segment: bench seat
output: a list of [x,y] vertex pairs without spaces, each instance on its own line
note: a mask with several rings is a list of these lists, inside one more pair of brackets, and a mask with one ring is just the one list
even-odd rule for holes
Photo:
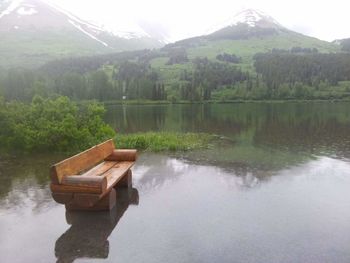
[[[110,191],[126,174],[132,166],[133,166],[134,162],[126,161],[116,162],[108,161],[104,162],[81,175],[73,176],[65,176],[63,179],[61,184],[51,184],[51,191],[58,193],[90,193],[99,194],[103,194]],[[103,184],[103,177],[106,181],[105,187]],[[96,179],[101,176],[101,181]]]

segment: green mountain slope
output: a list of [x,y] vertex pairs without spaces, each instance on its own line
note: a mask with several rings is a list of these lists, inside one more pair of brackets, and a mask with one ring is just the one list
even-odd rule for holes
[[[242,58],[242,62],[237,65],[245,70],[254,71],[253,62],[254,62],[253,58],[255,54],[260,53],[270,52],[275,49],[291,50],[294,47],[298,47],[314,49],[315,48],[321,53],[331,53],[340,51],[340,46],[335,44],[320,40],[316,38],[310,37],[290,31],[259,37],[254,36],[244,39],[210,39],[206,37],[201,37],[169,45],[162,49],[163,55],[152,60],[151,63],[152,67],[159,70],[164,79],[171,82],[177,79],[183,69],[191,70],[191,61],[196,58],[207,58],[214,61],[219,61],[215,58],[220,54],[226,53],[233,54]],[[188,62],[170,65],[168,64],[170,57],[171,50],[178,49],[180,48],[186,51]]]
[[158,42],[149,38],[141,39],[132,39],[128,40],[121,38],[114,37],[111,41],[113,45],[107,47],[76,30],[68,30],[52,31],[48,30],[22,31],[19,30],[15,32],[0,32],[0,58],[0,66],[7,68],[11,68],[19,66],[29,68],[36,68],[51,60],[72,57],[76,57],[92,55],[105,54],[122,51],[138,50],[148,48],[154,48],[162,45]]
[[[124,98],[131,100],[141,99],[156,100],[169,100],[173,101],[184,100],[190,101],[264,99],[337,99],[350,97],[350,54],[344,54],[339,43],[331,43],[290,31],[279,24],[272,18],[254,11],[250,10],[237,16],[227,25],[214,31],[210,34],[179,41],[159,49],[104,54],[71,58],[67,48],[59,49],[63,46],[59,43],[55,48],[61,51],[64,59],[51,61],[39,69],[49,78],[47,82],[55,92],[76,98],[96,98],[100,100],[120,100]],[[90,92],[87,96],[75,90],[75,85],[84,87]],[[75,41],[69,40],[67,45],[71,45]],[[97,48],[86,45],[85,48]],[[38,48],[32,53],[39,53]]]

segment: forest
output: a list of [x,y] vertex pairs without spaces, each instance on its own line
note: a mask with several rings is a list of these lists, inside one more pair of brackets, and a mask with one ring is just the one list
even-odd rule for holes
[[[350,54],[346,53],[329,54],[319,53],[317,49],[295,47],[289,50],[274,49],[269,52],[256,54],[253,59],[253,68],[247,68],[241,65],[242,60],[238,55],[225,53],[217,55],[216,59],[198,58],[189,59],[184,48],[167,49],[167,57],[158,51],[143,51],[119,53],[110,56],[102,55],[94,57],[84,57],[73,59],[66,59],[54,61],[36,70],[31,70],[19,68],[0,71],[0,95],[7,101],[15,100],[25,102],[31,102],[35,94],[45,98],[55,95],[68,96],[72,101],[91,100],[96,100],[101,102],[138,100],[163,101],[176,102],[250,100],[258,100],[323,99],[342,99],[350,97]],[[176,68],[176,72],[170,77],[166,70],[152,66],[151,60],[162,55],[167,61],[166,65]]]

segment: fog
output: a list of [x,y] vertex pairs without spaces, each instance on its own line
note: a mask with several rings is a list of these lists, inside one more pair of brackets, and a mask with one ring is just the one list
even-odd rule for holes
[[174,41],[198,35],[205,34],[209,28],[226,20],[233,16],[242,9],[249,8],[257,9],[270,15],[286,27],[301,33],[330,41],[341,38],[346,38],[350,36],[348,25],[346,18],[350,6],[349,2],[341,0],[327,1],[317,1],[313,0],[309,1],[298,0],[292,1],[283,1],[267,0],[263,1],[253,0],[238,0],[234,1],[226,0],[207,1],[193,0],[180,0],[176,1],[164,0],[156,0],[142,1],[136,0],[122,1],[110,0],[88,1],[77,0],[73,1],[67,0],[49,0],[52,2],[84,18],[112,28],[127,30],[133,30],[139,25],[151,29],[161,35],[165,36],[168,41]]

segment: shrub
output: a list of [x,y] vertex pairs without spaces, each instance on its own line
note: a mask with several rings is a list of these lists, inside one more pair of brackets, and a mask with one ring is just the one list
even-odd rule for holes
[[17,102],[12,102],[6,103],[0,99],[1,108],[0,115],[0,122],[1,126],[0,131],[0,146],[9,150],[44,151],[71,152],[75,152],[89,147],[114,136],[114,131],[103,121],[102,117],[105,111],[103,106],[95,102],[89,102],[78,104],[71,101],[66,97],[59,97],[55,99],[45,99],[35,96],[30,104],[25,104]]

